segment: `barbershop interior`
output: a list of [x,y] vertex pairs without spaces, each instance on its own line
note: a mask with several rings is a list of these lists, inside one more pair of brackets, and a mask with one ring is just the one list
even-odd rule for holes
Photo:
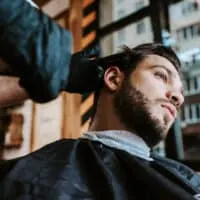
[[[157,42],[173,49],[176,53],[181,62],[181,76],[183,83],[185,100],[172,127],[170,129],[165,141],[160,142],[154,149],[160,155],[166,157],[171,158],[188,166],[198,173],[200,170],[200,0],[33,0],[34,4],[63,28],[68,30],[72,33],[73,39],[73,53],[86,48],[93,48],[98,49],[98,57],[107,56],[117,52],[122,45],[127,45],[133,47],[144,43]],[[2,160],[8,160],[24,156],[41,148],[48,144],[61,139],[72,139],[80,137],[89,127],[94,109],[94,93],[92,92],[81,94],[73,94],[66,92],[61,92],[57,98],[47,103],[37,103],[29,99],[11,106],[0,108],[0,156]]]

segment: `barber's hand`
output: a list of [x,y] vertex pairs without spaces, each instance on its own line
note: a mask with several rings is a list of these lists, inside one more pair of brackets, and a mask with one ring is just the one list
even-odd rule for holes
[[102,78],[104,73],[104,70],[98,65],[96,57],[98,53],[99,49],[95,48],[97,49],[86,50],[73,54],[71,59],[70,68],[69,78],[68,83],[65,89],[69,92],[74,93],[84,93],[93,91],[99,88],[102,82]]

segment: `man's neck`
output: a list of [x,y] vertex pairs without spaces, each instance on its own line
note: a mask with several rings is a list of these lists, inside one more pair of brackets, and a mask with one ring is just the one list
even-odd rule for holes
[[[102,113],[97,113],[93,119],[92,120],[91,124],[89,128],[89,131],[95,131],[118,130],[130,131],[120,120],[117,116],[109,114],[112,112],[108,112],[103,115],[100,114]],[[136,132],[133,130],[131,130],[131,132]]]

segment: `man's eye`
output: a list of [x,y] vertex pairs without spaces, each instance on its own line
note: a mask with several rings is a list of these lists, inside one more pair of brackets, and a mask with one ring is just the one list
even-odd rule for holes
[[160,78],[165,82],[167,82],[168,78],[167,75],[161,72],[156,72],[155,75],[156,76]]

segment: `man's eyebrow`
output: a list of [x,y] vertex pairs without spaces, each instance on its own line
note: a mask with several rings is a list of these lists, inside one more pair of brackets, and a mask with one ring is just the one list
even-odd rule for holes
[[154,65],[150,67],[153,68],[162,68],[167,71],[170,76],[174,76],[171,70],[166,67],[167,66],[161,65]]
[[[170,76],[173,77],[174,76],[171,70],[166,67],[167,66],[161,65],[154,65],[150,67],[153,68],[162,68],[167,71]],[[180,89],[182,95],[184,96],[184,89],[182,86]]]

